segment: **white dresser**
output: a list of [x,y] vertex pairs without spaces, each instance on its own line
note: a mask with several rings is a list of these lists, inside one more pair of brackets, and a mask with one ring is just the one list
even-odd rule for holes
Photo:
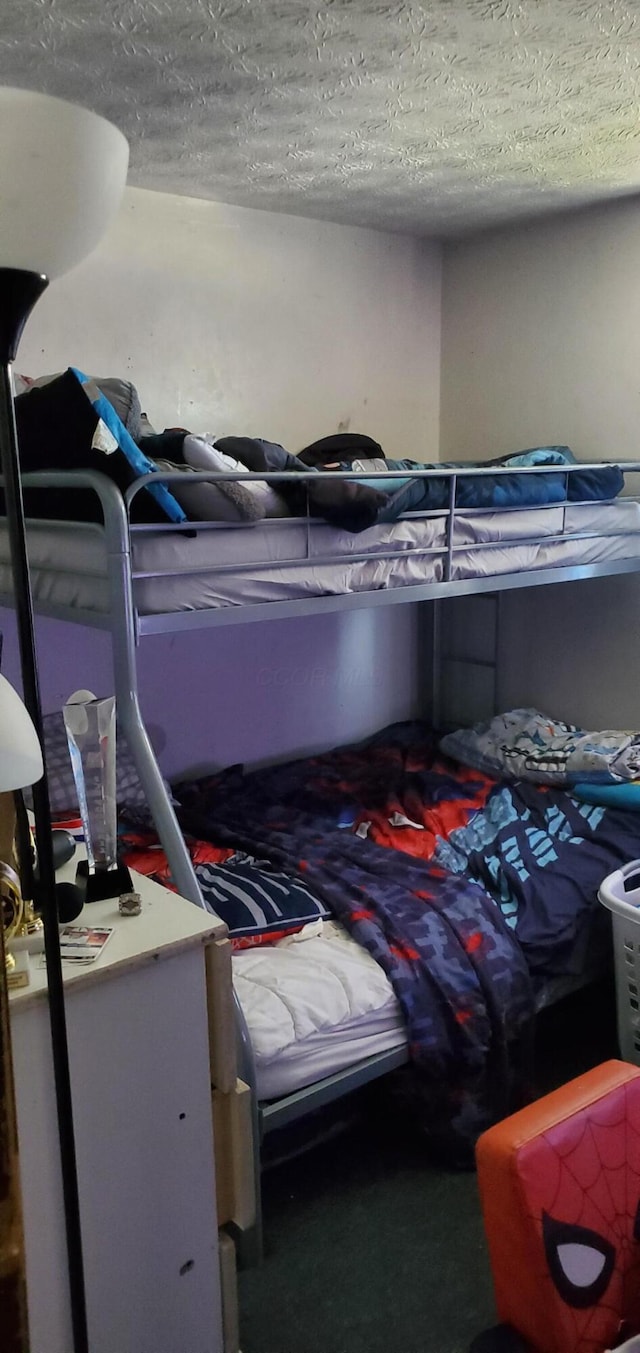
[[[142,896],[142,915],[123,919],[114,900],[87,906],[76,923],[114,926],[114,932],[97,962],[81,969],[64,963],[65,987],[90,1345],[91,1353],[222,1353],[223,1343],[212,1121],[210,1030],[212,953],[229,948],[223,923],[152,882],[134,875],[134,885]],[[10,1001],[26,1249],[31,1353],[69,1353],[72,1347],[63,1212],[45,972],[32,957],[30,986],[13,992]],[[73,879],[76,867],[73,861],[57,877]]]

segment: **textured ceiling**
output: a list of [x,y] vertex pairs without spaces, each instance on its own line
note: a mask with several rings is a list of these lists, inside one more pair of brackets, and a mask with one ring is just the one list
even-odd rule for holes
[[130,182],[137,186],[350,223],[428,234],[447,235],[640,190],[640,0],[575,3],[571,0],[441,0],[428,4],[374,0],[41,0],[0,0],[0,83],[16,83],[83,102],[118,122],[131,141]]

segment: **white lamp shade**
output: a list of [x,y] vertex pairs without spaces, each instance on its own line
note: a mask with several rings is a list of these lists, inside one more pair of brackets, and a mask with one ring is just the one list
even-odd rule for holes
[[18,694],[6,679],[0,674],[0,793],[23,788],[37,783],[43,774],[43,761],[41,747],[32,720]]
[[0,266],[46,274],[51,280],[75,266],[91,253],[107,229],[120,204],[126,180],[129,150],[125,136],[113,125],[93,112],[57,98],[12,87],[0,87]]

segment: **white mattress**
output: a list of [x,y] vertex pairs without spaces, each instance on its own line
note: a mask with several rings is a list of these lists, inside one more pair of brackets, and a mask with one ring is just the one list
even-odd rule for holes
[[407,1042],[404,1021],[390,983],[380,966],[336,921],[322,922],[306,928],[301,936],[233,954],[234,986],[250,1030],[256,1063],[258,1092],[260,1099],[280,1098],[375,1053],[403,1046]]
[[[132,553],[134,571],[146,575],[134,581],[134,598],[141,615],[149,615],[381,589],[443,580],[445,561],[445,517],[407,518],[357,534],[338,530],[325,523],[285,519],[248,525],[217,525],[190,535],[173,530],[134,534]],[[452,578],[462,579],[564,565],[640,557],[640,503],[621,498],[612,504],[590,504],[502,513],[470,512],[456,516]],[[41,523],[29,526],[29,552],[35,601],[105,613],[109,610],[105,536],[100,526]],[[5,530],[0,531],[0,588],[10,590],[9,549]],[[598,532],[594,536],[553,538],[564,531]],[[384,549],[388,558],[374,557]]]

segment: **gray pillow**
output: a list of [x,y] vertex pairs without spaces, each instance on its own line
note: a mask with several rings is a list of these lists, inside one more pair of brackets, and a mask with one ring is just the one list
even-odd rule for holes
[[[88,377],[109,401],[132,438],[137,442],[142,432],[142,417],[140,401],[137,390],[131,382],[116,377],[100,378]],[[58,378],[62,373],[56,373],[32,379],[27,377],[16,376],[15,381],[16,394],[24,393],[31,388],[45,386]]]
[[141,434],[141,405],[137,390],[131,382],[116,378],[94,378],[94,382],[112,405],[133,440],[137,442]]

